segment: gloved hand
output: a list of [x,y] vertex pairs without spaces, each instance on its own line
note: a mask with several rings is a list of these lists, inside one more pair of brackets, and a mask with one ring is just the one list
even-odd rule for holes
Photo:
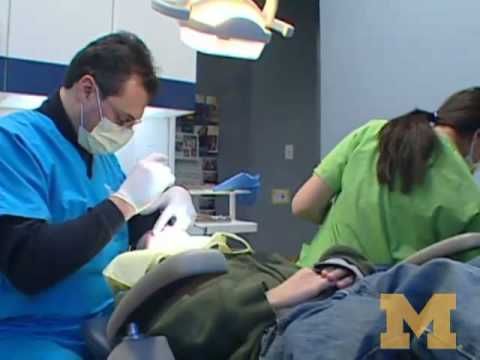
[[154,153],[143,159],[138,162],[129,174],[117,192],[111,195],[115,197],[122,199],[131,205],[135,210],[137,214],[151,205],[167,188],[174,184],[175,178],[169,167],[165,163],[165,156],[158,153]]
[[197,215],[191,196],[187,190],[181,187],[176,186],[171,188],[161,195],[159,199],[155,202],[156,210],[163,210],[153,229],[154,233],[161,231],[168,225],[179,230],[187,230],[195,221]]

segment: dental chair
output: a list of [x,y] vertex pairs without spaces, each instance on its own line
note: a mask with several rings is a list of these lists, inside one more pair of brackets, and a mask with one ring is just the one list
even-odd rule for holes
[[[172,301],[172,293],[184,291],[192,281],[207,279],[226,273],[228,269],[226,259],[222,253],[216,250],[193,250],[170,257],[158,264],[122,297],[110,318],[95,318],[88,321],[85,330],[86,343],[95,360],[148,360],[152,359],[167,360],[175,360],[174,356],[165,337],[159,336],[150,337],[144,336],[136,321],[140,318],[138,311],[145,303],[155,295],[162,294],[166,301]],[[419,251],[401,262],[420,265],[435,258],[442,257],[448,257],[471,249],[480,248],[480,233],[470,233],[456,236],[439,242]]]
[[147,360],[153,359],[164,360],[174,360],[174,356],[165,337],[159,336],[150,337],[144,336],[136,321],[139,317],[138,310],[154,296],[158,295],[168,301],[173,293],[185,290],[192,281],[196,282],[226,273],[227,269],[227,263],[223,254],[217,250],[192,250],[168,258],[157,265],[150,271],[133,287],[121,298],[110,318],[102,317],[94,318],[88,321],[85,328],[85,337],[88,348],[94,360],[134,360],[138,359]]

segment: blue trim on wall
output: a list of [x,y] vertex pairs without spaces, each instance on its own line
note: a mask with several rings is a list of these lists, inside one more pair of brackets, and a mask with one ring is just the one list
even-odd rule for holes
[[[160,79],[160,85],[158,93],[151,102],[152,106],[167,108],[172,108],[188,110],[195,110],[195,99],[196,87],[195,83],[191,83],[182,81],[167,79]],[[171,106],[171,104],[175,104],[175,106]]]
[[[62,83],[67,66],[65,65],[29,60],[10,58],[3,58],[3,62],[6,63],[7,71],[6,87],[4,91],[16,93],[42,95],[48,95],[58,89]],[[195,83],[166,79],[161,79],[159,93],[155,96],[150,105],[157,107],[186,110],[195,110]],[[3,71],[0,75],[0,84],[4,84]],[[0,68],[1,70],[2,59],[0,57]]]
[[58,89],[62,83],[64,74],[66,69],[65,65],[47,63],[28,60],[23,60],[11,58],[6,59],[7,72],[6,87],[5,91],[15,93],[39,95],[48,95]]
[[0,91],[4,91],[4,86],[5,76],[4,78],[5,70],[5,58],[1,56],[0,57]]

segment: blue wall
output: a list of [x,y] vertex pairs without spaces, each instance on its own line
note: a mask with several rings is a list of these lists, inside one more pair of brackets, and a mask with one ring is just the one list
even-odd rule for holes
[[[271,197],[272,189],[279,188],[289,189],[293,194],[312,173],[312,169],[319,161],[319,124],[317,71],[318,67],[318,1],[280,0],[278,17],[292,21],[296,27],[295,37],[285,40],[276,34],[258,61],[253,62],[198,55],[197,81],[199,93],[218,96],[220,114],[219,175],[222,180],[242,170],[262,174],[262,190],[254,207],[239,207],[238,218],[258,221],[259,233],[246,235],[257,250],[276,252],[289,256],[297,255],[303,242],[310,242],[318,227],[293,217],[289,205],[273,206]],[[294,161],[284,160],[284,146],[292,143],[295,147]]]
[[478,18],[480,11],[480,1],[476,0],[360,0],[320,0],[321,131],[321,148],[323,156],[348,132],[374,117],[393,117],[418,107],[434,111],[448,95],[463,88],[480,84],[480,22]]

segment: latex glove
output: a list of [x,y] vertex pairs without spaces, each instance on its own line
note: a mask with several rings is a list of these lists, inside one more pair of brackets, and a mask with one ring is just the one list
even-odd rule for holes
[[159,218],[155,224],[153,230],[154,233],[158,233],[164,230],[167,225],[168,225],[180,230],[187,230],[195,221],[197,213],[193,204],[191,196],[186,189],[177,186],[171,188],[161,195],[160,199],[156,202],[157,210],[163,210]]
[[147,231],[137,243],[136,249],[154,249],[160,251],[165,254],[173,255],[183,251],[206,248],[211,241],[211,236],[194,236],[189,234],[185,231],[171,226],[166,226],[162,231],[155,233],[152,231]]
[[193,236],[189,234],[184,230],[170,226],[166,226],[163,231],[156,233],[148,238],[145,247],[149,249],[154,249],[168,255],[172,255],[189,250],[206,248],[211,241],[211,236]]
[[169,167],[165,163],[165,156],[158,153],[153,153],[137,163],[119,189],[119,190],[111,196],[122,199],[131,205],[135,209],[136,213],[139,213],[150,205],[169,187],[174,184],[175,178]]

